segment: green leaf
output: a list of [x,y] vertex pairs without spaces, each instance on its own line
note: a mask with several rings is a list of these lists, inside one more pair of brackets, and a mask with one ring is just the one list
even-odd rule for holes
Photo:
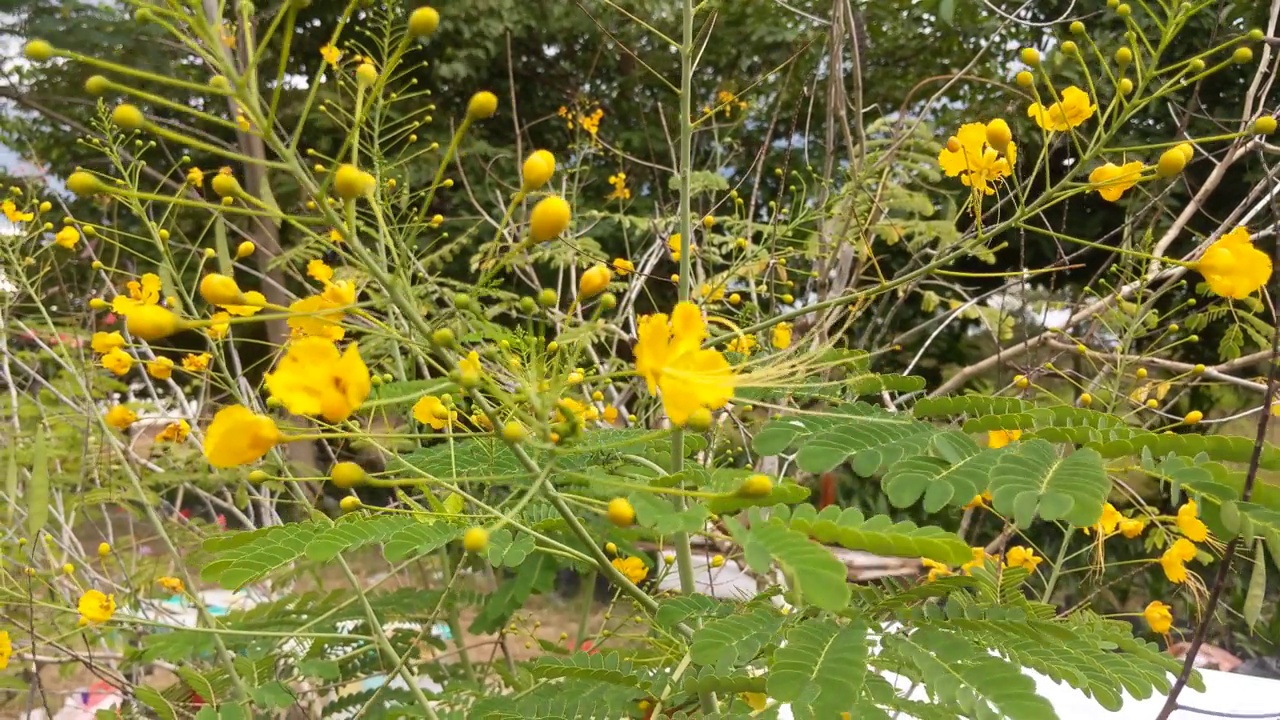
[[922,628],[908,635],[897,634],[885,637],[882,641],[893,654],[900,654],[917,668],[925,686],[942,702],[955,706],[967,716],[995,720],[1002,717],[1011,720],[1049,720],[1058,717],[1048,701],[1035,692],[1035,680],[1019,672],[1018,667],[1001,658],[975,651],[963,638],[930,628]]
[[796,463],[803,471],[814,473],[827,472],[861,451],[878,449],[913,437],[925,439],[938,432],[933,426],[919,421],[905,413],[893,413],[867,403],[860,402],[841,406],[821,415],[787,416],[765,423],[751,443],[759,455],[777,455],[792,445],[797,446]]
[[275,710],[287,708],[295,702],[295,698],[292,692],[282,683],[278,681],[273,681],[264,685],[250,689],[250,695],[255,705],[263,708]]
[[696,532],[702,530],[709,515],[707,508],[701,504],[694,504],[683,510],[677,510],[672,502],[661,496],[652,493],[634,492],[629,496],[629,500],[634,508],[639,525],[651,528],[660,535],[667,535],[679,532]]
[[785,573],[798,604],[808,604],[833,612],[843,610],[848,604],[851,596],[847,581],[847,568],[825,548],[810,541],[806,535],[775,521],[754,520],[749,531],[732,518],[726,518],[725,522],[748,556],[748,563],[759,571],[762,558],[772,558]]
[[957,535],[937,527],[918,527],[910,521],[895,522],[887,516],[879,515],[866,520],[857,508],[842,509],[836,506],[828,506],[819,512],[811,505],[799,505],[792,510],[780,505],[770,510],[773,518],[824,543],[834,543],[846,548],[888,556],[928,558],[952,565],[961,564],[971,559],[973,553],[967,543]]
[[734,604],[705,595],[690,595],[665,598],[659,601],[659,607],[654,616],[654,624],[672,631],[680,624],[694,619],[705,620],[729,615],[736,609]]
[[712,666],[724,670],[728,670],[751,660],[777,634],[785,619],[776,608],[770,605],[762,605],[747,613],[709,620],[701,627],[695,630],[690,647],[690,657],[695,664]]
[[842,627],[829,619],[808,619],[793,627],[786,633],[786,644],[776,650],[768,673],[767,688],[770,697],[791,704],[795,717],[800,720],[838,718],[842,712],[850,712],[861,695],[866,681],[868,646],[867,627],[861,623],[851,623]]
[[538,678],[571,678],[644,689],[650,681],[634,668],[632,662],[615,650],[606,653],[592,654],[578,652],[565,656],[546,655],[537,659],[529,668],[531,674]]
[[555,563],[549,556],[539,552],[520,566],[515,577],[502,583],[495,592],[489,595],[484,607],[471,624],[468,631],[474,634],[485,634],[499,631],[507,622],[515,611],[520,608],[529,597],[536,592],[540,593],[549,591],[554,586],[555,570]]
[[926,512],[934,513],[946,506],[962,506],[987,489],[993,469],[1005,453],[1001,449],[977,451],[975,446],[974,453],[951,462],[941,458],[924,455],[905,459],[895,464],[884,478],[884,489],[889,500],[896,508],[909,507],[923,498],[923,507]]
[[424,523],[415,523],[399,530],[388,538],[384,546],[384,557],[391,562],[399,562],[412,556],[420,556],[433,552],[462,535],[465,529],[456,526],[438,522],[430,524]]
[[46,524],[49,512],[49,473],[46,440],[46,430],[41,422],[37,427],[34,445],[32,464],[26,488],[27,520],[27,534],[34,543],[36,537]]
[[150,687],[143,685],[138,685],[132,689],[134,698],[152,711],[163,720],[177,720],[180,712],[161,693]]
[[487,555],[490,564],[496,567],[518,567],[536,548],[536,544],[532,536],[525,533],[519,533],[513,536],[512,532],[504,528],[490,534]]
[[1243,609],[1243,616],[1251,632],[1260,617],[1265,597],[1266,587],[1266,563],[1264,546],[1262,542],[1257,542],[1253,562],[1254,566],[1251,573],[1251,577]]
[[1063,520],[1075,527],[1085,527],[1095,524],[1101,516],[1102,508],[1110,491],[1110,482],[1098,452],[1084,447],[1060,459],[1051,444],[1045,440],[1034,439],[1017,444],[1015,452],[1005,452],[991,472],[990,485],[994,510],[1012,518],[1019,527],[1027,528],[1037,516],[1050,521]]
[[940,0],[938,6],[938,18],[940,22],[946,25],[952,25],[954,22],[955,4],[955,0]]

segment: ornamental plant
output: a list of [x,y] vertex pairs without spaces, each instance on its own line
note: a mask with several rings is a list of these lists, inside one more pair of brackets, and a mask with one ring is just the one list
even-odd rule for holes
[[[347,5],[315,23],[307,2],[137,2],[134,21],[182,53],[165,74],[31,37],[24,56],[38,67],[86,69],[95,118],[75,139],[93,155],[56,184],[11,187],[3,209],[13,231],[0,245],[8,433],[0,664],[9,687],[39,680],[27,671],[53,661],[109,678],[130,717],[774,717],[785,705],[794,717],[1055,717],[1026,670],[1041,673],[1117,710],[1128,696],[1165,695],[1165,718],[1200,676],[1165,648],[1183,637],[1196,649],[1224,622],[1253,628],[1264,618],[1268,568],[1280,552],[1280,494],[1265,474],[1280,468],[1266,429],[1276,411],[1275,322],[1269,299],[1276,214],[1263,183],[1234,210],[1204,211],[1213,188],[1238,163],[1271,147],[1270,46],[1234,17],[1211,42],[1193,31],[1212,3],[1090,5],[1041,43],[1017,53],[998,117],[965,108],[963,122],[937,127],[926,120],[962,98],[950,85],[892,111],[831,100],[826,122],[849,141],[824,159],[737,144],[780,110],[750,77],[715,86],[698,70],[703,46],[718,40],[715,4],[667,3],[644,17],[607,3],[608,24],[638,24],[647,43],[627,49],[663,93],[671,150],[664,164],[641,162],[612,143],[608,106],[581,93],[548,115],[559,141],[531,147],[523,138],[531,123],[497,86],[441,97],[417,82],[423,64],[452,64],[449,10]],[[1244,106],[1203,108],[1221,127],[1137,143],[1126,140],[1205,81],[1249,85]],[[931,345],[957,329],[990,352],[969,362],[921,367]],[[1113,236],[1084,237],[1072,215],[1116,208],[1126,220]],[[565,630],[551,629],[558,576],[584,580]],[[848,550],[889,558],[894,576],[867,581]],[[1084,266],[1096,272],[1070,301],[1051,283]],[[1058,252],[1039,267],[1008,260],[1020,247]],[[320,26],[314,55],[294,50]]]

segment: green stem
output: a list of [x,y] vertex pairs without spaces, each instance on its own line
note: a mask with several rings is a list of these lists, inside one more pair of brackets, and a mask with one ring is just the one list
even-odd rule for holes
[[1048,603],[1052,592],[1061,573],[1064,562],[1070,545],[1070,541],[1072,534],[1069,528],[1064,534],[1063,541],[1041,599],[1041,603]]
[[374,636],[375,643],[386,658],[395,663],[397,672],[429,719],[438,720],[438,716],[407,665],[390,643],[358,580],[343,557],[339,556],[337,559],[339,566],[357,594]]
[[[693,0],[683,0],[683,36],[680,48],[681,64],[679,156],[678,160],[680,249],[680,272],[678,280],[678,297],[681,302],[689,301],[692,269],[691,255],[692,235],[693,230],[691,200],[692,135],[693,130],[692,107],[694,56],[694,18],[695,10]],[[689,534],[683,531],[675,534],[674,539],[681,594],[692,595],[695,589]],[[684,467],[684,430],[678,428],[672,435],[670,472],[677,475]],[[708,715],[718,714],[718,700],[712,691],[699,692],[699,703],[703,712]],[[676,511],[683,511],[687,505],[683,496],[675,497]]]
[[574,648],[579,651],[585,639],[587,626],[594,600],[594,593],[597,571],[592,570],[584,579],[582,602]]

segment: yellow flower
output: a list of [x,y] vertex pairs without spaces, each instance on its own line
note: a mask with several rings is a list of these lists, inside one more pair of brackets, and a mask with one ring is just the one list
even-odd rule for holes
[[[1115,533],[1122,522],[1126,520],[1124,516],[1120,514],[1110,502],[1104,504],[1101,517],[1092,529],[1097,531],[1100,535],[1105,536]],[[1090,528],[1084,528],[1086,534],[1090,532]]]
[[712,285],[704,282],[699,289],[699,296],[711,302],[715,302],[724,298],[725,294],[725,290],[723,284]]
[[[667,244],[673,260],[678,262],[681,257],[681,247],[682,237],[680,233],[673,233],[668,239]],[[696,250],[696,246],[690,241],[690,251]]]
[[210,324],[207,329],[207,334],[210,339],[215,341],[223,339],[229,331],[230,325],[230,314],[226,312],[221,311],[213,314],[210,319]]
[[357,296],[357,292],[355,284],[347,279],[326,284],[326,285],[321,295],[324,299],[336,307],[341,307],[350,305],[354,303]]
[[982,493],[973,497],[968,503],[963,506],[963,509],[968,509],[982,507],[987,507],[990,502],[992,502],[992,496],[990,491],[983,491]]
[[127,344],[119,331],[114,331],[109,333],[103,332],[95,332],[91,338],[91,346],[94,352],[100,354],[105,354],[119,348],[123,348]]
[[1006,567],[1022,567],[1031,572],[1035,572],[1036,568],[1043,560],[1043,558],[1036,556],[1033,549],[1017,546],[1009,549],[1006,553]]
[[1087,92],[1075,86],[1068,86],[1061,94],[1062,100],[1046,107],[1038,103],[1031,104],[1026,114],[1035,120],[1042,129],[1051,132],[1063,132],[1075,127],[1088,120],[1094,113],[1096,108]]
[[343,339],[346,330],[339,324],[345,319],[345,313],[334,309],[335,305],[321,294],[303,298],[292,303],[289,307],[290,315],[287,319],[287,323],[291,329],[293,338],[313,337],[335,341]]
[[112,301],[112,310],[120,314],[127,314],[128,310],[139,305],[151,305],[158,304],[161,296],[162,284],[158,275],[151,273],[146,273],[138,281],[129,281],[126,286],[127,294],[117,295]]
[[985,548],[981,547],[971,547],[971,560],[961,565],[961,569],[964,574],[969,574],[974,567],[983,567],[987,560],[996,561],[996,556],[986,553]]
[[1156,600],[1149,603],[1143,610],[1143,617],[1152,630],[1157,633],[1163,635],[1168,633],[1172,626],[1173,618],[1170,606],[1160,601]]
[[620,277],[625,277],[635,271],[635,265],[630,261],[623,258],[615,258],[612,262],[613,271]]
[[481,366],[478,352],[473,350],[469,352],[467,356],[458,362],[458,368],[463,385],[472,385],[478,382],[481,374]]
[[182,359],[182,366],[184,370],[190,373],[198,373],[207,370],[212,359],[211,353],[201,353],[199,354],[187,354]]
[[161,380],[166,380],[171,377],[175,364],[172,359],[164,356],[160,356],[146,364],[147,373],[154,378]]
[[157,579],[157,583],[163,587],[168,592],[176,595],[185,593],[185,587],[183,581],[179,578],[168,576],[164,576]]
[[78,230],[71,226],[65,226],[55,234],[54,243],[66,249],[70,250],[75,248],[80,239],[80,234]]
[[242,405],[233,405],[218,410],[206,431],[204,446],[205,457],[213,467],[225,468],[248,464],[257,461],[282,440],[282,436],[273,419],[269,416],[256,414]]
[[948,143],[948,147],[944,147],[939,156],[939,165],[949,177],[959,176],[964,184],[989,195],[995,192],[995,184],[1003,178],[1012,174],[1013,163],[1016,159],[1016,144],[1010,142],[1003,154],[991,147],[987,141],[987,126],[982,123],[967,123],[960,128],[955,137],[956,142]]
[[204,173],[199,167],[191,167],[186,174],[186,181],[193,186],[200,189],[203,185],[204,179]]
[[165,442],[180,443],[185,442],[190,432],[190,426],[188,422],[180,419],[167,425],[156,435],[155,442]]
[[307,264],[306,271],[308,276],[322,283],[327,283],[333,280],[334,274],[333,269],[321,259],[313,259]]
[[784,350],[790,347],[792,343],[792,327],[790,323],[783,322],[774,326],[771,335],[771,343],[774,348],[780,350]]
[[137,421],[138,417],[132,410],[121,404],[117,404],[109,409],[104,415],[104,419],[107,424],[112,427],[123,431]]
[[626,187],[627,177],[625,173],[620,172],[609,177],[608,181],[613,188],[612,192],[606,196],[605,200],[628,200],[632,197],[630,189]]
[[1115,202],[1129,189],[1136,185],[1144,165],[1138,160],[1119,166],[1109,162],[1094,169],[1089,176],[1089,181],[1104,200],[1111,202]]
[[734,372],[720,351],[700,347],[707,334],[706,325],[699,308],[692,303],[682,302],[676,306],[670,318],[662,313],[640,318],[637,331],[638,339],[634,349],[637,372],[645,379],[650,395],[661,393],[664,410],[675,425],[684,425],[693,411],[701,407],[716,409],[723,407],[732,396],[735,385]]
[[1176,521],[1178,528],[1187,539],[1193,542],[1204,542],[1208,536],[1208,529],[1204,522],[1199,519],[1197,505],[1194,500],[1189,500],[1177,510]]
[[316,337],[305,337],[290,343],[286,354],[278,363],[274,372],[267,374],[265,382],[270,395],[281,401],[289,412],[299,415],[320,415],[330,422],[339,422],[349,417],[368,396],[372,387],[369,371],[361,357],[356,342],[341,353],[332,341]]
[[634,584],[638,584],[646,578],[648,574],[648,568],[640,557],[632,557],[624,558],[616,558],[612,560],[611,564],[616,568],[629,580]]
[[104,623],[110,620],[116,609],[114,595],[108,595],[97,590],[91,589],[84,592],[78,601],[78,610],[84,622],[93,624]]
[[1118,523],[1119,531],[1126,539],[1133,539],[1141,536],[1145,528],[1146,522],[1140,518],[1125,518]]
[[1174,583],[1185,583],[1188,578],[1188,574],[1184,564],[1196,558],[1196,547],[1191,541],[1185,538],[1179,538],[1162,554],[1159,561],[1168,580]]
[[995,449],[1002,448],[1020,439],[1023,431],[1015,429],[1013,430],[993,430],[988,432],[988,447]]
[[222,308],[231,315],[246,317],[255,315],[263,309],[266,303],[265,295],[257,291],[247,291],[243,293],[243,300],[245,304],[239,305],[223,305]]
[[744,355],[749,355],[757,344],[756,336],[751,334],[736,337],[727,344],[726,350],[730,352],[735,352]]
[[606,405],[602,413],[602,417],[604,421],[610,424],[613,424],[617,422],[619,415],[618,409],[612,405]]
[[952,570],[947,565],[931,559],[926,558],[922,558],[921,562],[924,567],[928,568],[927,581],[933,581],[940,577],[952,574]]
[[103,355],[101,359],[102,366],[117,376],[123,376],[129,372],[134,361],[132,356],[120,349],[116,348],[111,350]]
[[1220,238],[1211,245],[1195,265],[1195,269],[1203,275],[1211,291],[1219,296],[1236,299],[1242,299],[1257,291],[1267,283],[1272,273],[1272,261],[1269,255],[1253,246],[1251,237],[1246,228],[1241,226]]
[[0,670],[6,669],[9,663],[12,653],[12,645],[10,637],[7,631],[0,631]]
[[450,411],[437,396],[429,395],[421,398],[416,402],[412,410],[413,417],[420,423],[427,425],[436,430],[443,430],[449,422],[456,418],[456,411]]
[[325,62],[331,65],[336,65],[340,62],[342,55],[342,51],[330,44],[326,44],[319,49]]
[[5,199],[2,204],[3,213],[11,223],[28,222],[34,220],[34,213],[18,211],[16,204],[11,199]]

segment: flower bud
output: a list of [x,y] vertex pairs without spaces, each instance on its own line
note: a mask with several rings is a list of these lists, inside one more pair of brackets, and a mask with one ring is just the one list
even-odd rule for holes
[[1034,77],[1031,72],[1024,70],[1017,73],[1015,79],[1018,85],[1025,88],[1030,88],[1034,83]]
[[358,510],[363,504],[357,496],[346,496],[341,499],[339,505],[340,508],[343,512],[348,513]]
[[51,44],[43,40],[30,40],[24,47],[24,56],[29,60],[35,62],[43,62],[48,60],[54,56],[55,50]]
[[1203,413],[1198,410],[1193,410],[1184,415],[1183,422],[1186,424],[1195,424],[1200,422],[1203,418]]
[[603,264],[597,264],[582,273],[579,288],[579,299],[584,300],[599,294],[605,290],[612,278],[612,272]]
[[409,34],[416,38],[429,37],[435,32],[439,24],[440,18],[439,14],[433,7],[419,7],[409,15],[408,26]]
[[537,203],[530,214],[530,236],[534,242],[539,243],[551,240],[558,236],[567,229],[571,219],[571,210],[569,205],[564,199],[557,196],[548,196]]
[[168,337],[182,328],[182,322],[176,315],[167,309],[158,305],[141,305],[130,309],[126,316],[126,328],[133,337],[150,342]]
[[84,86],[87,93],[96,96],[100,96],[108,92],[111,86],[111,82],[105,77],[101,75],[94,75],[87,79]]
[[496,112],[498,105],[498,97],[491,92],[487,91],[481,91],[474,94],[469,101],[466,115],[469,120],[473,121],[486,119],[493,116]]
[[75,171],[67,178],[66,187],[78,196],[89,196],[101,191],[104,188],[101,182],[96,176],[84,171]]
[[111,117],[113,123],[122,128],[129,130],[140,130],[145,126],[146,122],[144,115],[135,105],[125,103],[118,106],[113,110]]
[[987,143],[998,152],[1005,152],[1012,139],[1011,129],[1005,120],[998,118],[989,122],[986,127],[986,135]]
[[355,462],[344,461],[335,464],[331,470],[330,477],[331,482],[336,486],[343,489],[354,487],[363,483],[367,476],[365,470]]
[[1232,61],[1237,64],[1247,64],[1253,61],[1253,52],[1251,48],[1247,47],[1239,47],[1232,53]]
[[221,306],[242,304],[244,299],[241,290],[236,282],[232,277],[218,273],[210,273],[201,280],[199,287],[199,292],[202,298],[208,303]]
[[211,187],[218,196],[224,198],[231,198],[238,197],[243,192],[237,180],[229,167],[223,167],[211,181]]
[[1032,67],[1038,67],[1041,62],[1041,56],[1038,50],[1034,48],[1023,48],[1020,53],[1020,57],[1023,63]]
[[1182,172],[1187,163],[1187,158],[1183,151],[1175,147],[1167,150],[1161,155],[1157,163],[1157,174],[1163,178],[1169,178],[1177,175]]
[[350,164],[343,164],[336,171],[333,184],[334,190],[343,200],[353,200],[364,196],[372,190],[375,182],[372,176]]
[[1114,54],[1114,59],[1117,64],[1118,65],[1123,67],[1133,62],[1133,53],[1131,49],[1127,47],[1119,47]]
[[243,241],[237,246],[236,257],[238,259],[249,257],[256,251],[256,245],[251,241]]
[[367,88],[371,87],[376,83],[377,77],[377,69],[370,63],[361,63],[357,68],[355,73],[358,85],[363,88]]
[[1263,116],[1254,121],[1252,128],[1253,132],[1260,135],[1270,135],[1275,133],[1277,129],[1277,119],[1271,116]]
[[522,189],[526,192],[536,190],[544,186],[551,178],[556,168],[555,156],[547,150],[536,150],[524,162],[522,168]]

